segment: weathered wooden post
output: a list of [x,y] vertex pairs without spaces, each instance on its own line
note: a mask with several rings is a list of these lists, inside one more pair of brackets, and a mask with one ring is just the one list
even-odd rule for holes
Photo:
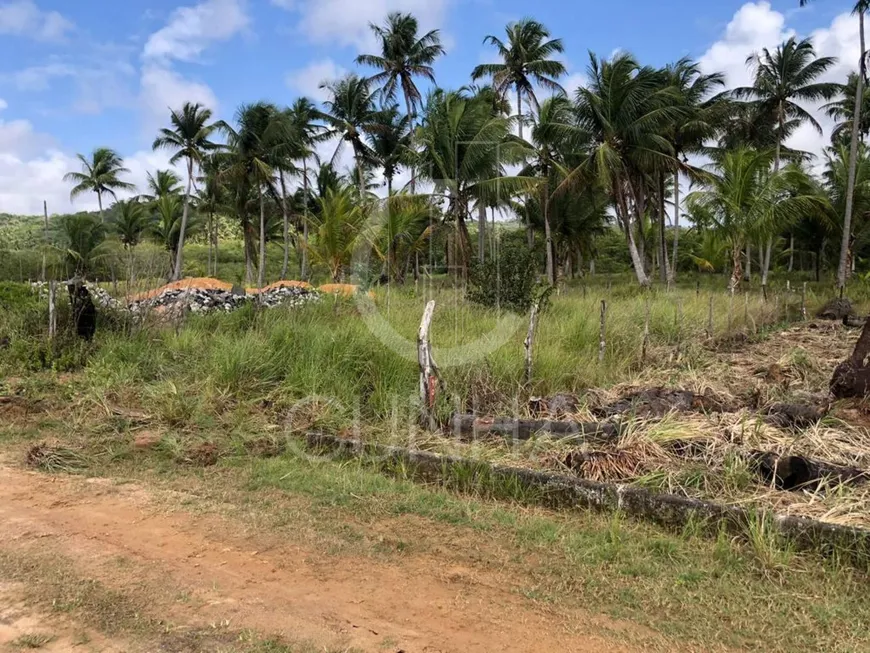
[[539,309],[540,305],[540,301],[536,301],[533,305],[531,311],[528,332],[524,341],[525,355],[525,374],[526,384],[530,386],[532,379],[532,355],[534,338]]
[[47,251],[49,240],[49,224],[47,208],[47,201],[44,200],[44,232],[43,234],[44,238],[42,260],[42,265],[40,281],[45,281],[47,277]]
[[807,288],[807,284],[808,283],[804,282],[802,287],[801,306],[801,318],[804,322],[807,318],[806,299]]
[[646,362],[647,353],[648,349],[650,332],[650,300],[647,296],[645,304],[645,320],[642,344],[641,359],[642,364]]
[[49,282],[49,292],[48,296],[49,310],[49,321],[48,330],[50,339],[54,339],[56,335],[56,325],[57,321],[56,306],[56,281],[53,280]]
[[429,331],[435,307],[435,300],[430,300],[426,306],[419,329],[417,343],[419,368],[420,366],[419,389],[421,405],[421,424],[432,430],[435,428],[435,417],[434,413],[438,381],[437,367],[433,359],[429,339]]
[[714,310],[714,297],[711,293],[709,300],[708,314],[707,325],[707,332],[708,338],[712,339],[713,335],[714,317],[713,308]]
[[734,286],[732,285],[730,292],[729,304],[728,313],[728,333],[730,334],[732,330],[733,322],[733,314],[734,292]]
[[599,362],[603,362],[606,348],[606,300],[601,300],[600,324],[599,345],[598,358]]

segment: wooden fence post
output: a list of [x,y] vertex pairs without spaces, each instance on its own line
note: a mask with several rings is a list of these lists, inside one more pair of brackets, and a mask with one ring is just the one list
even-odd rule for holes
[[56,281],[53,280],[49,282],[49,292],[48,296],[49,310],[49,321],[48,330],[50,339],[54,339],[56,335],[57,316],[56,311]]
[[430,300],[426,305],[420,326],[417,343],[418,353],[418,361],[420,369],[419,386],[421,405],[421,423],[429,429],[435,429],[434,412],[437,388],[437,367],[432,357],[431,349],[429,341],[429,331],[435,307],[435,300]]
[[606,300],[601,300],[600,324],[599,347],[598,358],[599,362],[603,362],[606,348]]
[[802,287],[801,308],[801,317],[803,321],[806,321],[807,317],[806,302],[807,284],[808,283],[804,282]]
[[648,349],[650,332],[650,314],[651,310],[649,297],[647,297],[645,304],[645,320],[642,344],[641,359],[642,364],[645,363]]
[[533,305],[531,311],[528,332],[524,341],[525,355],[525,374],[526,384],[530,386],[532,379],[532,355],[534,338],[539,309],[540,305],[540,301],[536,301]]
[[707,327],[707,332],[708,338],[712,339],[713,335],[714,317],[714,297],[711,293],[709,300],[708,314]]
[[49,228],[49,224],[47,206],[47,201],[44,200],[44,229],[43,236],[44,240],[43,244],[42,265],[40,281],[45,281],[47,278],[47,250],[49,242],[49,236],[48,232]]
[[732,286],[730,290],[729,306],[728,311],[728,333],[730,334],[732,330],[733,322],[733,314],[734,292],[734,287]]

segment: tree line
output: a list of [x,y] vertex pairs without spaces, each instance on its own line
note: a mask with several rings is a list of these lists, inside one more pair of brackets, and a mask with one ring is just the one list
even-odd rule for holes
[[[149,194],[115,202],[113,224],[104,224],[103,199],[134,190],[122,178],[127,171],[118,153],[104,147],[81,159],[82,169],[65,176],[73,184],[72,197],[89,191],[97,194],[100,221],[78,227],[98,235],[112,230],[129,251],[149,232],[167,247],[171,279],[183,276],[184,244],[194,232],[205,236],[217,259],[217,216],[231,216],[243,233],[247,282],[265,283],[267,242],[282,243],[282,279],[289,273],[291,253],[296,253],[302,278],[310,276],[312,264],[323,266],[336,281],[346,275],[360,242],[376,254],[383,276],[397,282],[414,270],[437,236],[446,249],[448,265],[464,274],[473,261],[487,259],[488,216],[500,211],[516,214],[525,226],[529,245],[543,244],[546,280],[555,285],[559,269],[573,269],[594,256],[596,238],[613,224],[621,231],[638,284],[673,283],[679,270],[681,218],[701,233],[701,247],[690,255],[700,269],[713,268],[723,256],[728,260],[732,287],[751,275],[754,260],[765,287],[778,248],[793,268],[796,247],[806,244],[814,256],[817,275],[824,259],[836,259],[841,290],[854,267],[855,251],[870,235],[870,162],[864,140],[870,128],[864,54],[843,84],[821,81],[837,61],[817,55],[811,40],[794,38],[749,57],[755,75],[750,86],[727,90],[723,73],[707,72],[687,57],[662,67],[643,65],[629,53],[620,52],[605,60],[590,53],[586,83],[570,95],[559,83],[568,73],[559,58],[565,46],[542,24],[530,18],[506,25],[504,36],[488,35],[483,42],[496,50],[499,62],[475,66],[465,88],[439,88],[433,66],[445,52],[438,29],[421,34],[414,15],[391,12],[382,25],[370,25],[380,48],[355,60],[363,70],[321,84],[328,96],[321,106],[304,96],[285,108],[263,101],[239,107],[232,122],[216,121],[208,108],[190,103],[172,111],[153,148],[171,152],[171,164],[184,167],[184,179],[167,170],[149,176]],[[810,171],[815,155],[787,147],[788,138],[804,123],[822,132],[811,106],[819,102],[836,123],[819,176]],[[336,168],[342,150],[349,147],[353,163],[348,171]],[[856,4],[863,47],[866,0]],[[332,141],[338,144],[328,157],[318,156]],[[476,247],[468,226],[476,221]],[[396,182],[402,173],[409,181],[397,189]]]

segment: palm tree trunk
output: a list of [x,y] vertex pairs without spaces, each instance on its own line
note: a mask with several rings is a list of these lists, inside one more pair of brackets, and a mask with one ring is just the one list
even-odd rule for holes
[[740,285],[742,277],[741,262],[742,253],[740,245],[736,243],[732,246],[732,272],[729,287],[732,290],[736,290]]
[[300,273],[301,279],[307,281],[309,276],[308,242],[309,234],[308,203],[308,186],[307,157],[303,161],[303,187],[304,199],[303,222],[303,227],[302,260]]
[[183,270],[183,252],[184,242],[188,220],[193,168],[193,163],[192,159],[188,158],[187,165],[188,178],[184,201],[183,210],[175,261],[175,267],[173,275],[173,280],[178,280],[182,278]]
[[792,272],[794,267],[794,234],[792,231],[789,235],[789,255],[788,272]]
[[666,233],[665,228],[666,224],[665,217],[665,200],[664,195],[665,189],[664,176],[664,172],[660,172],[658,181],[659,189],[658,197],[659,203],[658,209],[659,227],[658,231],[659,241],[659,261],[660,281],[665,285],[668,280],[668,271],[669,267],[667,259]]
[[523,131],[522,108],[522,101],[521,90],[518,84],[516,88],[517,96],[517,108],[518,130],[519,138],[523,140]]
[[218,273],[219,247],[219,227],[217,218],[212,211],[213,234],[209,237],[213,237],[213,246],[214,250],[213,263],[213,276],[217,277]]
[[674,232],[673,251],[671,265],[669,272],[669,281],[675,282],[677,277],[677,262],[678,254],[679,232],[680,202],[680,182],[679,171],[674,172]]
[[[761,284],[763,293],[766,290],[770,265],[772,256],[773,236],[770,235],[764,248],[761,272]],[[781,158],[782,136],[784,132],[784,109],[781,104],[778,108],[778,115],[779,131],[777,135],[775,154],[774,167],[773,171],[775,175],[780,171]]]
[[209,211],[206,229],[208,245],[207,254],[207,276],[211,275],[212,263],[212,247],[213,245],[211,236],[212,228],[212,215],[211,211]]
[[280,278],[283,280],[287,278],[289,263],[289,248],[290,244],[289,225],[289,218],[286,199],[286,187],[283,169],[279,173],[281,189],[281,197],[283,220],[283,241],[284,247],[282,269]]
[[[413,108],[410,99],[406,93],[405,98],[407,114],[409,118],[409,127],[413,142],[414,127]],[[410,187],[411,194],[416,194],[416,170],[415,166],[411,165],[410,170],[411,174]]]
[[254,278],[253,267],[254,247],[251,221],[246,217],[243,224],[245,258],[246,284],[253,285]]
[[101,193],[97,191],[98,200],[98,204],[100,219],[101,223],[104,223],[104,215],[102,203]]
[[260,242],[258,283],[258,287],[261,288],[265,285],[266,263],[266,238],[265,227],[266,223],[265,218],[265,204],[262,189],[262,185],[258,183],[258,194],[260,213]]
[[478,259],[481,264],[485,261],[485,249],[486,217],[486,206],[479,200],[478,207]]
[[556,286],[556,275],[554,258],[553,253],[553,246],[551,229],[549,219],[549,195],[548,184],[546,181],[542,198],[542,209],[545,232],[546,256],[546,271],[548,282],[551,286]]
[[864,80],[866,71],[865,58],[866,49],[865,42],[864,15],[863,6],[858,11],[859,22],[860,58],[854,109],[853,114],[849,164],[841,246],[837,277],[839,293],[843,297],[848,271],[848,264],[851,236],[851,224],[856,174],[862,103],[864,91]]
[[751,283],[752,279],[751,277],[752,273],[751,243],[747,242],[746,247],[746,278],[747,282]]

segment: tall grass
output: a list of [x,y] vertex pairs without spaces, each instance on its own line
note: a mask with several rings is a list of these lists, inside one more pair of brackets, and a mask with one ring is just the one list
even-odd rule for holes
[[[645,365],[704,365],[700,344],[706,337],[710,297],[714,304],[713,337],[721,337],[732,331],[756,332],[799,316],[799,294],[764,303],[760,297],[731,296],[685,289],[641,294],[610,292],[603,287],[584,293],[575,287],[554,298],[538,321],[532,386],[524,385],[524,348],[528,317],[503,314],[465,302],[459,291],[435,287],[420,291],[378,289],[372,306],[331,298],[302,308],[262,310],[250,305],[231,314],[189,316],[181,329],[149,328],[133,335],[105,332],[87,368],[87,378],[97,391],[140,390],[169,382],[192,401],[218,401],[260,402],[271,407],[288,407],[312,396],[347,418],[356,413],[366,420],[384,420],[412,403],[417,393],[416,333],[426,301],[435,298],[436,308],[430,336],[446,388],[442,410],[475,408],[481,411],[513,411],[531,395],[606,386],[629,380],[643,371]],[[607,297],[607,345],[603,364],[598,362],[600,298]],[[648,359],[641,358],[647,301],[650,311]]]

